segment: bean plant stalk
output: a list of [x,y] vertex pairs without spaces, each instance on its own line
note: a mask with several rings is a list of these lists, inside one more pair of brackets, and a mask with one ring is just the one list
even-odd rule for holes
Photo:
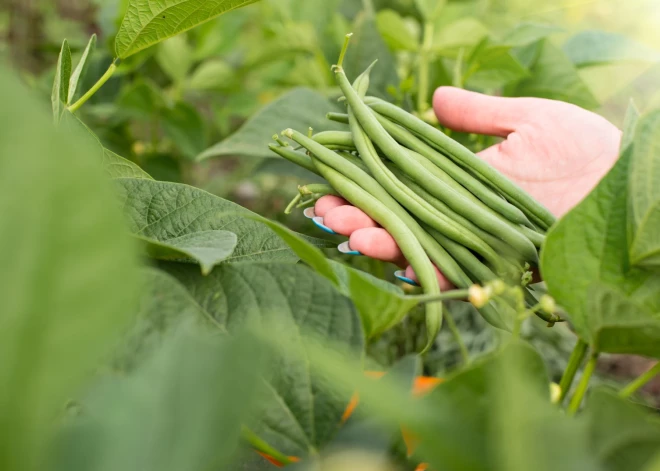
[[72,114],[76,111],[92,97],[113,75],[117,68],[117,59],[115,59],[110,65],[108,69],[94,85],[78,100],[67,108]]
[[431,53],[434,31],[434,25],[430,22],[425,22],[424,24],[423,41],[420,48],[419,54],[418,83],[417,109],[420,116],[429,108],[429,101],[428,97],[430,80],[430,67]]
[[641,388],[654,378],[660,373],[660,362],[659,362],[651,368],[645,373],[633,381],[623,389],[619,393],[620,397],[624,398],[628,398],[638,391]]
[[560,381],[560,396],[558,402],[560,404],[564,401],[570,389],[576,374],[585,357],[588,348],[587,343],[579,339],[578,339],[570,358],[566,369]]
[[592,352],[587,364],[585,367],[582,377],[572,398],[567,410],[568,414],[572,416],[576,414],[580,407],[587,391],[590,380],[596,368],[598,357],[598,352]]

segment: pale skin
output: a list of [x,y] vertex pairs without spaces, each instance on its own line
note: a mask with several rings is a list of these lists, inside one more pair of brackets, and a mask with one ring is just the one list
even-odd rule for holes
[[[601,116],[564,102],[533,98],[505,98],[488,96],[451,87],[440,87],[434,94],[434,109],[440,123],[453,130],[500,137],[505,140],[481,152],[479,156],[519,185],[559,218],[582,200],[612,167],[617,159],[622,135],[620,130]],[[341,198],[333,196],[325,196],[318,201],[314,209],[316,216],[324,217],[324,224],[336,232],[349,237],[349,246],[366,256],[407,267],[407,276],[415,279],[414,273],[407,263],[393,238],[367,215]],[[443,289],[449,289],[452,285],[437,271]]]

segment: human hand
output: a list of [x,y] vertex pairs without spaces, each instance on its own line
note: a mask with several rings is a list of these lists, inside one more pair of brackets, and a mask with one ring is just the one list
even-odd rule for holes
[[[434,109],[441,124],[456,131],[490,135],[505,138],[502,142],[477,154],[517,184],[559,217],[566,213],[590,192],[614,164],[618,156],[621,133],[616,127],[600,116],[573,105],[557,101],[534,98],[509,98],[493,97],[450,87],[440,87],[434,95]],[[404,266],[406,262],[394,239],[368,216],[342,199],[334,196],[326,196],[319,200],[314,209],[315,215],[322,218],[325,225],[336,232],[349,237],[349,247],[363,255]],[[444,290],[449,286],[448,281],[439,274]],[[409,266],[405,276],[415,279]]]

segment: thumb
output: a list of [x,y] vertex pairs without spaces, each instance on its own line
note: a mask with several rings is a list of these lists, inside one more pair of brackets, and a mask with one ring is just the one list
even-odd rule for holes
[[435,92],[433,99],[434,110],[441,124],[456,131],[504,137],[515,131],[518,126],[527,120],[535,108],[539,106],[539,99],[529,98],[507,98],[490,96],[453,87],[440,87]]

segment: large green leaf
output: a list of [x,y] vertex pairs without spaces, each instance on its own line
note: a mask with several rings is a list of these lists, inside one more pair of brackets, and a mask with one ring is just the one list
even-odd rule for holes
[[0,326],[0,444],[0,469],[8,471],[27,471],[38,465],[44,437],[49,434],[56,415],[113,346],[130,319],[138,277],[136,248],[128,237],[111,188],[95,160],[89,157],[96,151],[76,133],[61,127],[57,132],[37,101],[19,82],[9,70],[0,66],[0,187],[0,240],[5,248],[0,275]]
[[565,101],[590,109],[597,107],[598,103],[589,89],[579,75],[577,69],[563,51],[546,39],[541,47],[540,54],[531,70],[531,77],[522,81],[512,93],[516,96],[531,96]]
[[[500,413],[513,416],[515,408],[519,407],[520,402],[514,406],[499,395],[498,390],[506,387],[499,377],[505,367],[514,368],[520,382],[524,378],[526,388],[531,388],[531,396],[548,398],[548,379],[543,362],[539,355],[528,346],[513,344],[503,351],[486,357],[448,378],[424,400],[432,405],[433,416],[428,418],[427,430],[420,438],[421,454],[434,469],[513,469],[506,466],[499,467],[494,464],[499,460],[498,451],[505,452],[509,450],[497,450],[496,442],[500,442],[500,446],[507,448],[507,442],[515,443],[522,438],[520,433],[523,429],[513,431],[514,436],[502,437],[503,427],[499,421]],[[538,417],[527,406],[524,410],[531,422]],[[500,402],[503,407],[502,411],[498,411]],[[510,399],[515,400],[516,395]]]
[[510,51],[511,47],[507,45],[499,45],[491,44],[491,40],[485,39],[476,46],[468,61],[467,67],[468,71],[465,78],[466,84],[470,87],[486,90],[500,88],[510,83],[524,78],[530,75],[527,69],[513,57]]
[[572,37],[564,44],[563,48],[570,60],[578,67],[582,67],[622,61],[660,62],[660,51],[635,41],[625,35],[597,30],[591,31],[582,31]]
[[637,405],[622,399],[604,389],[596,389],[590,394],[583,416],[588,425],[590,438],[590,450],[594,457],[603,465],[603,469],[610,471],[625,471],[643,468],[660,448],[660,423],[657,418]]
[[78,91],[77,89],[79,81],[83,79],[90,64],[91,58],[96,46],[97,38],[96,34],[93,34],[90,39],[76,67],[73,71],[70,78],[69,87],[67,97],[67,104],[71,104],[74,100]]
[[180,35],[171,38],[159,44],[157,50],[155,57],[158,64],[171,80],[177,85],[183,82],[194,62],[193,52],[192,48],[187,41],[186,35]]
[[304,88],[297,88],[287,93],[263,108],[249,119],[239,130],[228,138],[216,144],[199,155],[198,159],[222,156],[241,156],[257,158],[273,157],[267,145],[272,142],[272,136],[287,128],[291,128],[306,131],[310,126],[317,132],[327,130],[341,130],[343,125],[326,120],[326,114],[331,111],[341,111],[340,107],[315,91]]
[[262,349],[250,336],[242,335],[234,338],[224,335],[210,335],[202,329],[185,325],[164,337],[163,345],[128,375],[108,375],[101,377],[81,401],[81,414],[66,425],[60,434],[55,457],[48,463],[53,471],[83,470],[88,471],[107,471],[111,470],[134,471],[156,470],[167,471],[216,469],[228,469],[239,447],[242,424],[249,419],[259,392],[259,378],[264,366]]
[[413,308],[419,304],[419,300],[410,296],[406,296],[401,288],[371,275],[348,266],[335,262],[330,263],[339,280],[341,292],[350,297],[353,301],[360,315],[367,338],[372,338],[379,335],[400,323]]
[[78,134],[80,139],[86,141],[87,145],[87,149],[91,151],[88,157],[92,162],[95,158],[110,178],[139,178],[152,179],[152,177],[134,163],[124,158],[109,150],[104,148],[98,137],[76,116],[68,111],[64,111],[60,125],[61,127],[66,128],[71,132]]
[[627,211],[628,177],[634,145],[624,150],[616,165],[589,195],[550,230],[541,255],[541,270],[549,291],[568,312],[577,332],[584,340],[602,350],[624,353],[628,351],[655,356],[660,355],[660,301],[660,274],[631,266],[628,258],[627,221]]
[[380,34],[374,17],[362,13],[357,17],[353,26],[353,36],[351,40],[351,45],[345,58],[344,67],[349,78],[353,79],[360,75],[374,60],[378,60],[375,70],[371,77],[369,94],[383,98],[391,97],[386,90],[391,87],[399,87],[399,78],[397,72],[396,61]]
[[256,2],[256,0],[130,0],[126,14],[121,24],[115,40],[115,45],[117,56],[123,59],[139,51],[214,18],[228,11]]
[[[206,231],[227,231],[235,233],[238,238],[238,244],[232,255],[224,261],[231,262],[256,261],[296,261],[298,257],[277,234],[267,227],[249,218],[259,218],[255,214],[236,204],[201,190],[186,185],[141,179],[122,178],[117,180],[120,200],[125,212],[130,229],[134,234],[167,243],[171,239]],[[328,244],[322,240],[306,237],[307,241],[318,247],[324,247]]]
[[371,275],[335,261],[328,260],[322,252],[299,235],[276,223],[257,216],[255,219],[267,225],[285,241],[302,261],[306,263],[318,273],[331,281],[340,292],[351,299],[359,312],[366,338],[372,338],[388,330],[400,322],[413,308],[419,304],[419,299],[411,296],[406,296],[401,288]]
[[166,108],[162,113],[162,123],[165,134],[171,139],[181,152],[186,159],[194,160],[196,156],[206,148],[207,144],[207,134],[204,121],[199,112],[192,106],[184,102],[178,102],[171,108]]
[[135,319],[117,346],[110,360],[111,369],[125,374],[129,374],[141,367],[155,354],[160,350],[175,333],[183,327],[196,326],[209,331],[216,331],[220,333],[226,333],[226,329],[214,321],[208,312],[204,310],[190,294],[183,285],[170,275],[160,270],[153,268],[143,269],[143,284],[138,311]]
[[69,86],[71,77],[72,65],[72,60],[70,48],[67,40],[65,39],[62,44],[57,63],[51,97],[51,101],[53,113],[56,123],[59,119],[63,112],[68,101]]
[[630,241],[630,258],[632,264],[656,269],[660,267],[660,237],[658,233],[660,226],[660,111],[655,111],[641,118],[636,125],[630,174],[629,189],[629,222],[631,226],[633,237]]
[[520,47],[527,46],[543,39],[555,33],[562,31],[562,29],[556,26],[547,24],[527,22],[523,22],[518,24],[504,35],[501,39],[497,41],[498,44],[507,45],[513,47]]
[[394,10],[386,9],[378,12],[376,19],[378,29],[381,35],[389,47],[393,50],[417,51],[419,48],[419,40],[415,33],[401,16]]
[[444,7],[447,2],[446,0],[415,0],[415,5],[420,13],[424,21],[431,23],[435,22],[440,15]]
[[138,237],[144,244],[147,253],[150,257],[161,260],[182,262],[191,261],[199,263],[203,275],[207,275],[216,265],[230,257],[237,244],[237,235],[231,232],[215,230],[194,232],[178,237],[161,241],[143,237]]
[[330,282],[301,265],[281,263],[243,263],[220,265],[208,277],[202,277],[198,271],[184,265],[168,264],[166,269],[187,287],[200,306],[231,333],[251,325],[263,326],[270,337],[286,344],[290,350],[273,359],[266,390],[260,398],[260,407],[250,428],[263,441],[287,456],[305,456],[319,449],[331,439],[341,421],[342,415],[351,394],[335,392],[310,364],[303,338],[309,334],[361,352],[364,341],[360,321],[350,300],[339,293]]

